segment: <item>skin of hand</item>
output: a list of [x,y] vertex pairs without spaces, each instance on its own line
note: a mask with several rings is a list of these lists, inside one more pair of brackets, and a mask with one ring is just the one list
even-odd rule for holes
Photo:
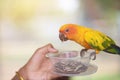
[[55,53],[59,51],[55,49],[52,45],[53,44],[48,44],[40,48],[38,48],[29,60],[18,72],[24,79],[25,80],[51,80],[55,78],[59,77],[61,77],[57,75],[52,73],[53,69],[51,61],[45,56],[47,53]]

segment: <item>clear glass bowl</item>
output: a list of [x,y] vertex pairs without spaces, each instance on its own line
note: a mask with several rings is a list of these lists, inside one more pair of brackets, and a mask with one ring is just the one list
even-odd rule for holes
[[70,76],[75,74],[79,74],[84,72],[87,71],[90,65],[89,63],[90,63],[91,58],[90,54],[86,55],[83,57],[80,56],[80,52],[78,51],[63,51],[65,52],[54,53],[50,53],[46,55],[46,56],[50,58],[50,59],[53,64],[54,72],[57,73],[61,74],[64,75],[62,74],[69,76],[70,74]]

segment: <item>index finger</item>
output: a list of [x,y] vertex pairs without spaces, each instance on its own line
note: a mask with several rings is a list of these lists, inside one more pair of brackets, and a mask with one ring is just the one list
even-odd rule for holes
[[52,52],[50,53],[54,53],[58,51],[58,50],[53,47],[52,44],[48,44],[42,47],[37,49],[29,61],[28,64],[33,66],[36,67],[38,66],[39,68],[39,66],[43,61],[46,57],[45,56],[46,54]]

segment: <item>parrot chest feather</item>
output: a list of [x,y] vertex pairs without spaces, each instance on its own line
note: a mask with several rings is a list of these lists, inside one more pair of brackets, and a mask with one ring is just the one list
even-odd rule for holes
[[84,35],[80,35],[75,39],[77,40],[73,40],[76,42],[87,49],[91,49],[91,47],[84,39]]

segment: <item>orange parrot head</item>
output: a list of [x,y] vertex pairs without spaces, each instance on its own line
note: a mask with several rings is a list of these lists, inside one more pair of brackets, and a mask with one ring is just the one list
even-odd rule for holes
[[66,24],[62,26],[61,27],[59,31],[59,37],[61,41],[74,40],[75,36],[77,32],[77,26],[79,25],[73,24]]

